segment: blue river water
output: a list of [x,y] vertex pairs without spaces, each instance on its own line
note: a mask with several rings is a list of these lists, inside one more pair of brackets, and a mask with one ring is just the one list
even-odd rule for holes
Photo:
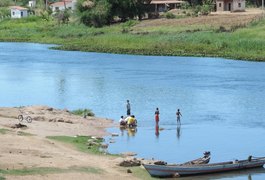
[[[216,162],[237,159],[246,159],[249,155],[258,156],[265,156],[265,146],[264,142],[265,132],[265,63],[230,60],[217,58],[179,57],[166,57],[122,55],[51,50],[52,45],[46,45],[26,43],[0,43],[0,106],[20,106],[42,104],[60,108],[66,108],[71,110],[81,108],[91,108],[96,116],[109,118],[118,121],[119,117],[126,114],[126,99],[130,100],[133,113],[138,121],[138,127],[134,131],[122,130],[118,128],[110,128],[108,132],[119,133],[118,137],[106,137],[107,142],[113,139],[117,142],[109,144],[108,152],[113,153],[118,153],[130,151],[137,152],[139,157],[160,159],[172,163],[183,162],[200,157],[205,150],[213,152],[211,162]],[[231,178],[242,179],[265,179],[265,172],[261,170],[242,173],[205,177],[205,179],[227,179]],[[154,113],[157,106],[160,110],[160,118],[159,127],[155,127]],[[180,127],[176,122],[176,112],[178,108],[182,114]]]

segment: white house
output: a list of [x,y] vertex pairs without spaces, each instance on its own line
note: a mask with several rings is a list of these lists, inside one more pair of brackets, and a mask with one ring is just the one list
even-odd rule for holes
[[216,0],[216,10],[219,11],[229,11],[233,12],[240,11],[245,11],[245,7],[246,1],[244,0]]
[[23,7],[17,6],[12,6],[10,7],[11,11],[11,18],[20,18],[27,17],[28,15],[28,9]]
[[185,3],[185,1],[179,0],[152,0],[150,4],[151,9],[152,11],[157,13],[158,12],[163,12],[173,9],[180,8],[181,4]]
[[33,8],[37,7],[36,6],[36,0],[30,0],[28,3],[28,7]]
[[61,11],[66,9],[75,10],[77,1],[75,0],[62,0],[64,1],[57,2],[50,5],[51,8],[53,12],[57,11]]

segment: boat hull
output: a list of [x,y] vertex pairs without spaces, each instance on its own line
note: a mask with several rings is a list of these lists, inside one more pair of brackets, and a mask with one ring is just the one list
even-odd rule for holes
[[172,177],[184,176],[193,175],[206,174],[222,172],[238,170],[254,168],[262,167],[265,163],[265,158],[264,160],[254,161],[250,161],[250,162],[246,160],[234,163],[232,162],[218,163],[214,164],[202,165],[180,166],[154,165],[144,165],[145,169],[148,171],[151,176],[158,177]]

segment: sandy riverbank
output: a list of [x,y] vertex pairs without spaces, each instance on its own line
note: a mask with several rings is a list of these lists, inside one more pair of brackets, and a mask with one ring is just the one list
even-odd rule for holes
[[[86,135],[91,135],[101,137],[106,134],[105,128],[109,127],[114,123],[109,119],[90,117],[86,119],[72,114],[65,110],[59,110],[44,106],[30,106],[32,107],[16,108],[0,108],[0,130],[4,130],[5,134],[0,132],[0,140],[1,144],[0,153],[0,170],[14,170],[44,168],[49,168],[54,169],[59,168],[61,171],[50,173],[23,175],[15,175],[0,173],[0,180],[2,176],[7,179],[94,179],[137,179],[130,174],[127,174],[126,169],[116,166],[117,157],[98,155],[85,153],[77,151],[74,147],[55,141],[45,138],[48,136],[57,136],[62,135],[67,136]],[[10,127],[18,123],[17,117],[20,113],[20,108],[24,114],[29,114],[34,121],[31,123],[22,122],[29,127],[23,129],[17,128],[15,129]],[[62,171],[62,169],[79,169],[76,171]],[[92,172],[86,171],[79,170],[83,168],[89,169]],[[23,133],[28,133],[33,135],[20,135]]]

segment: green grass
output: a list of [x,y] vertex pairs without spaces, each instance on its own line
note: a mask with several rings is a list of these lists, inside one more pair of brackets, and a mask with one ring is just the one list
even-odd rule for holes
[[0,41],[33,42],[56,44],[62,45],[54,47],[57,49],[100,52],[133,54],[152,55],[181,56],[198,56],[221,57],[237,59],[261,61],[265,61],[265,18],[254,22],[244,27],[236,28],[235,26],[231,31],[225,32],[218,32],[217,27],[213,27],[209,25],[165,26],[147,27],[140,28],[134,27],[137,23],[133,22],[125,24],[119,24],[108,26],[101,28],[90,28],[78,23],[71,23],[68,25],[59,25],[53,21],[47,21],[43,20],[39,17],[32,17],[23,19],[7,19],[0,22]]
[[59,173],[77,172],[89,173],[98,174],[105,172],[101,169],[92,167],[78,167],[74,166],[66,169],[51,167],[46,167],[30,168],[20,169],[4,170],[0,169],[0,173],[4,175],[21,175],[19,176],[28,175],[41,175]]
[[95,114],[91,111],[93,110],[87,109],[79,109],[71,111],[71,113],[79,116],[83,116],[85,114],[88,116],[95,116]]
[[154,180],[158,178],[155,178],[151,177],[149,173],[143,168],[138,166],[139,167],[129,167],[131,168],[128,168],[132,170],[132,174],[136,177],[140,179],[149,180]]
[[10,131],[10,130],[2,128],[0,130],[0,134],[5,134]]
[[20,136],[33,136],[33,134],[21,131],[19,131],[16,133]]
[[6,178],[1,175],[3,174],[0,174],[0,180],[5,180]]
[[46,138],[53,140],[59,141],[65,143],[73,145],[76,149],[82,152],[97,154],[102,154],[99,149],[100,147],[100,142],[101,144],[102,140],[96,140],[94,141],[98,143],[98,145],[89,146],[91,147],[89,149],[87,144],[89,139],[93,139],[89,136],[79,136],[75,137],[63,136],[49,136]]

